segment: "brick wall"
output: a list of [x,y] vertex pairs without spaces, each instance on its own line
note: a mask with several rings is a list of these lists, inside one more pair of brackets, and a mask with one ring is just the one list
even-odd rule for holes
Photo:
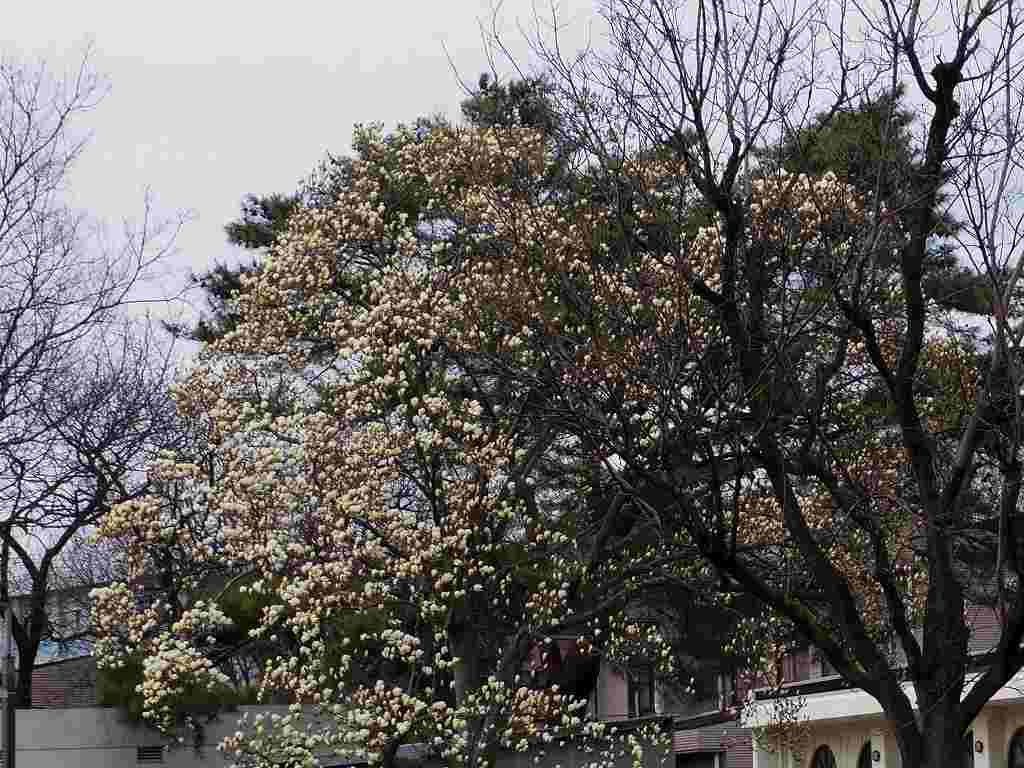
[[96,686],[96,667],[94,659],[90,656],[40,664],[33,670],[32,701],[32,708],[87,707],[93,707],[97,705]]

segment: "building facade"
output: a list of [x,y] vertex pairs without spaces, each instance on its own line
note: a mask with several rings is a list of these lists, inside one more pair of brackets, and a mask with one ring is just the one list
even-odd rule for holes
[[[813,661],[813,654],[804,653],[804,658],[787,659],[785,692],[797,703],[802,732],[798,750],[753,743],[753,768],[902,768],[894,731],[874,698],[860,689],[851,688],[824,663]],[[1024,768],[1024,674],[1023,670],[996,694],[981,711],[964,739],[962,753],[950,757],[950,768]],[[1001,628],[998,617],[989,609],[971,606],[967,619],[971,629],[970,652],[979,657],[998,646]],[[751,727],[767,725],[771,719],[772,696],[761,691],[754,704],[745,709],[744,724]],[[912,684],[904,683],[904,689],[912,704],[916,699]]]

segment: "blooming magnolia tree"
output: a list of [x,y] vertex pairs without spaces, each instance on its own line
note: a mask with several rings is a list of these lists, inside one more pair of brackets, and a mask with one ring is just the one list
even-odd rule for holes
[[[584,701],[529,670],[558,634],[576,637],[580,655],[606,649],[625,659],[640,653],[670,669],[668,646],[651,625],[639,625],[625,613],[640,583],[621,569],[595,567],[586,516],[576,471],[602,465],[591,449],[530,408],[530,386],[500,379],[480,365],[498,354],[516,366],[538,362],[526,343],[543,304],[542,265],[530,266],[517,234],[494,216],[499,203],[526,216],[529,233],[547,230],[560,264],[589,257],[606,214],[580,206],[578,223],[562,220],[555,208],[539,207],[529,185],[545,171],[549,154],[540,134],[526,129],[466,131],[439,128],[426,135],[361,133],[362,156],[333,206],[301,210],[239,299],[239,327],[209,347],[203,364],[175,392],[183,417],[204,424],[216,458],[210,466],[168,457],[150,470],[165,492],[119,507],[106,516],[101,533],[129,542],[131,571],[159,598],[137,600],[127,584],[94,592],[102,636],[98,649],[101,667],[141,667],[143,714],[168,732],[181,725],[181,701],[204,689],[212,695],[238,684],[238,665],[256,665],[261,696],[294,704],[288,717],[254,724],[223,745],[246,765],[305,758],[319,751],[358,750],[390,763],[402,743],[424,743],[454,765],[488,761],[498,747],[522,749],[574,735],[600,735],[600,727],[583,724]],[[488,276],[517,268],[531,308],[516,308]],[[241,643],[226,601],[242,595],[259,612]]]

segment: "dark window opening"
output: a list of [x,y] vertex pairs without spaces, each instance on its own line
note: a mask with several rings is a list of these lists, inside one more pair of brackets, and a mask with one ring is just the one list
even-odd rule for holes
[[639,717],[655,714],[654,674],[651,666],[633,668],[628,672],[629,717]]
[[1009,744],[1007,764],[1009,768],[1024,768],[1024,728],[1020,728],[1014,733]]
[[718,768],[719,764],[724,765],[724,761],[720,763],[717,759],[718,755],[715,753],[689,753],[677,755],[676,764],[676,768]]
[[810,764],[810,768],[836,768],[836,763],[834,755],[831,750],[827,745],[822,745],[817,748]]

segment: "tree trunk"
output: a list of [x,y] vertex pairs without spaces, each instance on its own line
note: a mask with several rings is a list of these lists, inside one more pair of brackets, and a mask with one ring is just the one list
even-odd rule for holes
[[16,693],[16,706],[29,708],[32,704],[32,677],[37,656],[47,625],[45,592],[32,592],[31,601],[25,609],[25,615],[14,621],[14,636],[18,665]]
[[29,641],[29,647],[23,648],[19,646],[14,650],[17,654],[18,668],[16,675],[16,706],[27,708],[32,706],[32,676],[40,642],[37,638],[35,642]]
[[925,705],[923,714],[918,715],[917,722],[909,724],[893,723],[900,752],[902,768],[969,768],[969,756],[964,741],[964,734],[959,731],[958,694],[952,697],[957,700],[947,704],[941,701],[929,708]]
[[461,630],[456,633],[452,633],[452,642],[454,654],[461,660],[453,667],[455,702],[457,706],[463,703],[468,692],[479,686],[480,682],[480,645],[479,640],[472,632]]
[[399,764],[397,752],[401,742],[398,738],[391,740],[382,752],[381,759],[381,768],[398,768]]
[[[498,754],[499,741],[493,712],[489,715],[472,719],[468,724],[467,733],[467,750],[465,756],[465,765],[471,768],[481,763],[494,765]],[[527,656],[529,647],[524,632],[519,632],[507,644],[497,666],[497,678],[510,690],[514,687],[516,675],[521,672]],[[473,647],[466,650],[472,654],[476,684],[480,685],[480,645],[478,639],[467,633],[466,644]]]

